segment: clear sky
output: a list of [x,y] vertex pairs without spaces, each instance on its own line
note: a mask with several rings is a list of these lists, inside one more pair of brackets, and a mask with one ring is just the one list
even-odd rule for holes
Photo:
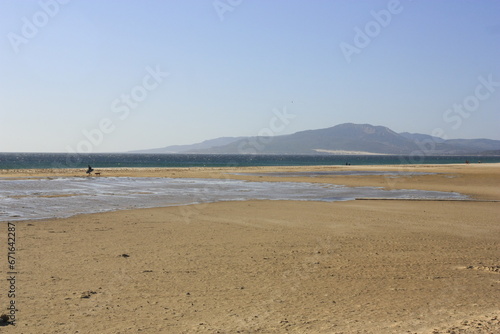
[[222,136],[282,135],[303,130],[324,128],[347,122],[387,126],[397,132],[416,132],[454,138],[481,138],[500,139],[500,1],[490,0],[313,1],[305,0],[105,0],[0,0],[0,152],[119,152],[193,143]]

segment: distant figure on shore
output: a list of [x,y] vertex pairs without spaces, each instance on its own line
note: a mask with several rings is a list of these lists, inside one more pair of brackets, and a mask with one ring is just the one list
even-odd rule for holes
[[95,170],[89,165],[88,164],[88,168],[86,172],[88,175],[88,176],[92,175],[90,174]]

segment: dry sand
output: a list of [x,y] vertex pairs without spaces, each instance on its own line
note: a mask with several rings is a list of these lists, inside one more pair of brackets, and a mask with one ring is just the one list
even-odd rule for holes
[[[371,185],[397,189],[422,189],[463,192],[477,202],[375,200],[325,203],[321,202],[261,201],[227,202],[179,207],[145,209],[76,216],[66,219],[17,222],[17,326],[0,326],[0,332],[17,333],[500,333],[500,202],[500,164],[479,165],[328,167],[291,167],[140,169],[100,169],[103,176],[225,177],[272,181],[320,182],[358,186]],[[335,176],[282,178],[263,176],[227,175],[231,172],[347,170],[389,170],[436,172],[440,174],[395,177],[377,176]],[[1,171],[1,177],[50,176],[81,176],[85,172],[73,170]],[[7,281],[1,280],[0,293],[6,307]],[[2,223],[1,245],[6,245],[7,223]],[[5,248],[2,272],[6,272]]]

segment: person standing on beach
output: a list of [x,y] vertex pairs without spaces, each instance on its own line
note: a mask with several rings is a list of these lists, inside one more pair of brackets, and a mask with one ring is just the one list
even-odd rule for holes
[[88,175],[88,176],[92,175],[90,174],[95,170],[89,165],[88,164],[88,168],[86,172]]

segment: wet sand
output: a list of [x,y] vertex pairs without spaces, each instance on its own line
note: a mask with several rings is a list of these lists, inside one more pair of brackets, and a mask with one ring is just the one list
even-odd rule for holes
[[[373,333],[499,333],[500,327],[500,202],[500,164],[477,165],[395,166],[206,168],[148,169],[97,169],[104,176],[141,176],[227,178],[267,181],[321,182],[354,186],[379,186],[389,189],[417,189],[462,192],[477,200],[469,202],[377,200],[340,202],[266,201],[225,202],[177,207],[143,209],[77,216],[65,219],[16,222],[17,270],[17,325],[0,327],[0,331],[9,333]],[[393,170],[437,173],[437,174],[393,177],[373,176],[273,177],[230,174],[245,172],[321,171],[323,170]],[[85,171],[75,170],[0,171],[0,177],[27,177],[82,176]],[[1,245],[7,241],[7,224],[2,222]],[[8,291],[7,283],[4,279],[0,286],[3,296]]]

